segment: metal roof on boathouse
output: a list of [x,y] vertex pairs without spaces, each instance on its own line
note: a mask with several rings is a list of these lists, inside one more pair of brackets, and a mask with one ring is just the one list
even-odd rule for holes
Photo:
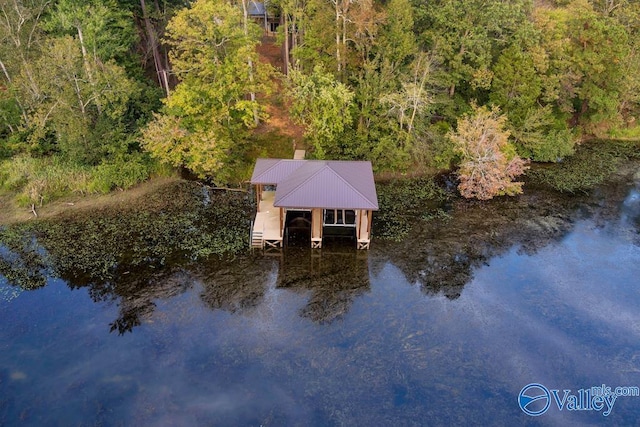
[[252,184],[276,185],[274,206],[280,207],[310,209],[314,208],[333,209],[355,209],[378,210],[378,203],[371,163],[366,161],[306,160],[274,159],[258,159],[251,180]]

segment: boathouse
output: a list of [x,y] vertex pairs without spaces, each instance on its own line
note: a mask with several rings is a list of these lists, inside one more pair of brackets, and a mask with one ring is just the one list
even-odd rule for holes
[[378,210],[378,203],[371,163],[367,161],[345,161],[290,159],[270,159],[262,158],[257,160],[250,183],[256,187],[257,210],[251,231],[251,247],[282,247],[289,227],[294,227],[302,222],[308,222],[312,248],[321,248],[325,230],[333,230],[340,229],[353,232],[358,249],[369,249],[371,234],[372,212]]

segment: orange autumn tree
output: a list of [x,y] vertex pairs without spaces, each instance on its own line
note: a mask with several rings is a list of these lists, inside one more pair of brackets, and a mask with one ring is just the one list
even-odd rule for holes
[[473,111],[457,121],[457,132],[450,132],[449,137],[461,158],[461,162],[458,172],[460,183],[458,188],[462,196],[466,198],[476,198],[482,200],[487,200],[500,195],[513,195],[522,193],[522,182],[517,182],[513,180],[527,169],[527,161],[522,159],[517,155],[514,147],[508,140],[510,133],[505,128],[507,117],[501,114],[498,106],[490,109],[485,106],[472,105]]

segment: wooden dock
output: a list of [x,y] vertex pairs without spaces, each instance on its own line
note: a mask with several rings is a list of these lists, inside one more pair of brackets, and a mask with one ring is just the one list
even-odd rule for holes
[[263,191],[261,199],[259,203],[259,209],[254,220],[250,246],[259,248],[270,247],[281,247],[283,239],[283,226],[281,214],[281,209],[273,206],[275,195],[275,191]]

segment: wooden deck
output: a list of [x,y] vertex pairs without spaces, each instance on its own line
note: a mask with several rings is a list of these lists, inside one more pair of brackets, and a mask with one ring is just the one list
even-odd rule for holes
[[252,247],[282,247],[282,235],[280,215],[280,208],[273,206],[275,196],[275,192],[271,191],[263,191],[262,198],[253,226],[252,237]]
[[370,241],[370,234],[368,218],[360,211],[357,219],[358,223],[357,230],[357,249],[369,249]]

